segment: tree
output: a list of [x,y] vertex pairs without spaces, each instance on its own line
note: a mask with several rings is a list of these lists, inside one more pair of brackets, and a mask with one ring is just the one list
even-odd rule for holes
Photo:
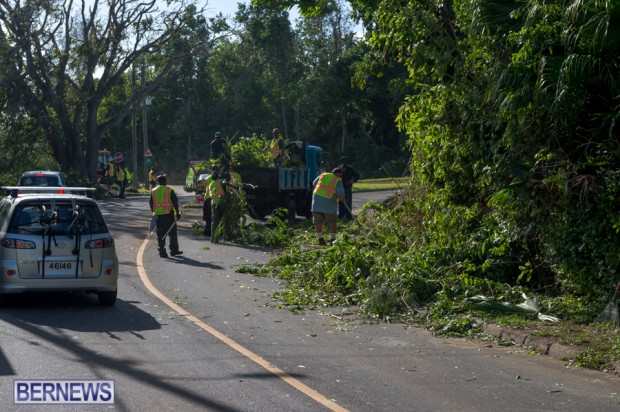
[[53,154],[64,171],[73,171],[94,181],[96,177],[97,157],[101,139],[112,127],[118,124],[184,60],[207,46],[207,37],[184,43],[184,47],[162,55],[166,58],[151,72],[150,83],[139,89],[115,112],[104,118],[99,118],[102,100],[126,80],[128,70],[150,54],[161,51],[182,32],[198,11],[193,3],[169,2],[166,9],[160,10],[157,1],[122,0],[105,2],[99,0],[74,2],[53,0],[22,3],[18,1],[0,0],[0,40],[5,49],[2,64],[6,69],[0,82],[0,86],[20,97],[20,106],[37,123],[52,149]]
[[279,113],[276,124],[280,124],[285,136],[289,136],[289,123],[288,114],[291,109],[291,89],[295,73],[294,67],[295,53],[295,39],[288,13],[276,7],[256,5],[251,5],[247,7],[240,7],[235,19],[244,26],[244,34],[241,40],[254,49],[257,54],[253,63],[262,68],[266,73],[263,86],[269,97],[266,101],[271,105],[270,109],[275,113]]

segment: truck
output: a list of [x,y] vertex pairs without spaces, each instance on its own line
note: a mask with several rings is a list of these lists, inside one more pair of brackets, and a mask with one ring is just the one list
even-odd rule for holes
[[287,210],[286,218],[293,221],[297,215],[304,216],[308,218],[312,216],[311,210],[313,183],[314,179],[322,173],[329,170],[329,155],[320,147],[297,141],[287,156],[293,157],[297,161],[298,167],[260,167],[237,165],[236,169],[241,176],[249,213],[254,219],[263,219],[277,209],[282,208]]

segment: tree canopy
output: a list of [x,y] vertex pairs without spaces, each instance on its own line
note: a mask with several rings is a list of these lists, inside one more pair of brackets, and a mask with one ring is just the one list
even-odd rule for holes
[[[204,50],[208,42],[208,32],[205,26],[196,29],[194,15],[199,12],[193,4],[184,2],[168,2],[165,9],[161,9],[157,1],[120,0],[115,2],[59,0],[25,3],[7,0],[0,2],[0,39],[4,51],[2,62],[4,69],[0,84],[17,102],[16,111],[24,111],[38,126],[50,146],[53,155],[63,170],[72,170],[94,180],[100,143],[110,128],[120,123],[145,96],[152,92],[173,69],[198,50]],[[150,82],[132,94],[113,112],[101,118],[100,108],[104,99],[127,80],[127,74],[131,67],[152,53],[158,53],[163,60],[151,74]],[[174,40],[176,45],[193,25],[198,34],[175,49],[168,47]]]

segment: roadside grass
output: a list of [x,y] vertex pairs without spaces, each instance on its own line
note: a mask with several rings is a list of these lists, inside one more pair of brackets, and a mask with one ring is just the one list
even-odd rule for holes
[[364,179],[354,183],[352,190],[355,192],[363,191],[382,190],[391,190],[403,188],[407,187],[410,180],[410,177],[400,177],[392,179],[390,178],[370,179]]

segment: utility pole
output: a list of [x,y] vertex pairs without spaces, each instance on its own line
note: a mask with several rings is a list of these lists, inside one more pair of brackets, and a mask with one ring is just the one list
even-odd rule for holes
[[186,125],[188,126],[188,133],[187,153],[187,157],[188,161],[192,159],[191,154],[191,128],[189,125],[193,124],[192,123],[191,118],[191,103],[189,97],[185,99],[185,102]]
[[[132,185],[132,189],[136,190],[138,185],[137,180],[138,178],[137,161],[138,154],[137,149],[137,125],[135,109],[135,104],[132,108],[132,146],[133,156],[132,168],[133,172]],[[132,76],[131,74],[132,82],[132,96],[135,96],[136,70],[134,65],[132,65]]]
[[[142,104],[142,113],[143,123],[142,121],[143,141],[144,149],[143,153],[146,153],[149,148],[148,144],[147,113],[147,103],[148,97],[144,97]],[[145,56],[142,56],[141,67],[141,89],[144,90],[146,86],[145,79],[145,73],[146,67],[145,60]],[[144,165],[144,181],[147,182],[148,180],[148,168],[145,160]]]

